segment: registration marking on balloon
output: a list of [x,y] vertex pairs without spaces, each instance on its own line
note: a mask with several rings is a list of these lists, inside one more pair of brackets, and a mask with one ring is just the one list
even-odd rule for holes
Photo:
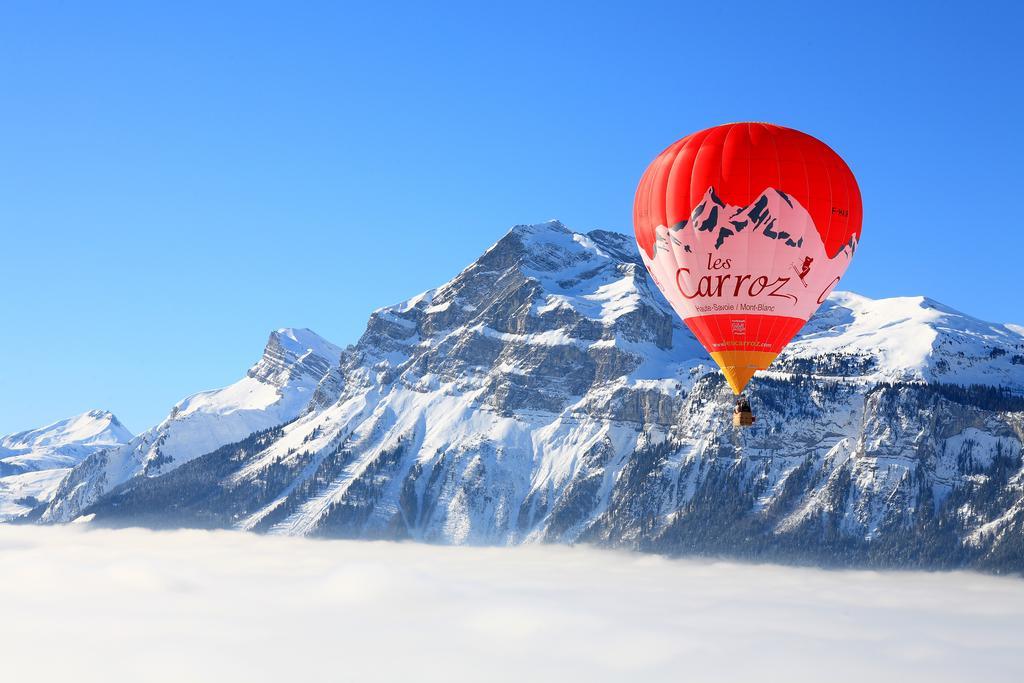
[[710,186],[688,219],[669,226],[657,225],[653,259],[640,248],[646,267],[679,316],[724,370],[731,386],[738,394],[756,370],[766,368],[811,316],[847,269],[856,248],[856,236],[830,257],[808,211],[793,197],[769,186],[747,207],[729,204]]

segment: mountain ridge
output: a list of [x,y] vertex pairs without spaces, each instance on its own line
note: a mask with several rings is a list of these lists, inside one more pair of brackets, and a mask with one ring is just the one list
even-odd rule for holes
[[336,358],[324,358],[319,354],[340,354],[341,350],[309,330],[283,328],[270,333],[263,355],[242,379],[227,387],[196,393],[176,403],[165,420],[119,447],[102,450],[89,456],[59,484],[55,498],[41,515],[44,522],[66,522],[74,518],[79,510],[110,490],[137,476],[151,476],[260,430],[291,420],[306,407]]
[[[140,523],[215,526],[284,534],[413,539],[447,543],[592,542],[674,552],[711,552],[783,559],[843,557],[847,563],[897,562],[901,535],[945,550],[939,557],[911,552],[905,563],[1014,566],[1024,515],[1020,488],[1021,416],[997,387],[1024,392],[1024,338],[1010,327],[980,321],[921,297],[872,300],[849,293],[835,293],[750,392],[759,424],[739,435],[728,424],[732,400],[719,372],[650,282],[630,237],[606,231],[578,233],[557,222],[515,227],[451,280],[404,302],[374,311],[361,338],[331,361],[319,355],[264,353],[269,368],[245,379],[302,387],[276,419],[242,425],[211,448],[174,452],[169,439],[161,443],[167,460],[127,459],[134,469],[113,480],[101,455],[75,469],[42,516],[44,521],[68,521],[84,514],[103,524]],[[976,389],[944,389],[959,379]],[[160,430],[140,451],[151,455]],[[231,415],[212,411],[213,424]]]

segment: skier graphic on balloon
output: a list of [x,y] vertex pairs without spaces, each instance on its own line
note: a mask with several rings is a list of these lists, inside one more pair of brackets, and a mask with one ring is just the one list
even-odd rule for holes
[[809,272],[814,259],[807,255],[798,271],[795,265],[793,267],[796,272],[797,270],[798,277],[803,285],[807,287],[805,279]]

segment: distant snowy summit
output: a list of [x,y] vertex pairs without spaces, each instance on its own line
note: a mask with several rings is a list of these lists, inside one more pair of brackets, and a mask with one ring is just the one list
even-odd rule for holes
[[50,503],[32,512],[44,522],[65,522],[90,514],[98,524],[223,527],[281,534],[414,539],[451,543],[590,542],[658,550],[880,565],[1024,567],[1021,447],[1024,401],[1024,341],[1018,327],[984,322],[923,297],[874,300],[848,293],[833,294],[784,353],[748,390],[759,422],[740,435],[731,428],[732,397],[720,373],[649,280],[632,238],[605,230],[579,234],[556,222],[517,226],[447,283],[372,314],[359,342],[342,350],[305,329],[273,332],[262,357],[237,384],[185,398],[162,423],[124,444],[94,452],[64,478]]
[[8,520],[26,513],[41,503],[48,502],[60,481],[72,468],[97,451],[125,443],[132,438],[132,434],[108,411],[93,410],[59,421],[41,428],[0,437],[0,521]]
[[903,381],[916,380],[967,385],[975,384],[1009,388],[1018,393],[1024,392],[1024,336],[1016,325],[985,322],[923,296],[897,297],[873,300],[850,292],[834,292],[780,358],[779,368],[794,368],[791,360],[840,355],[862,359],[858,370],[850,372],[849,377],[875,381]]

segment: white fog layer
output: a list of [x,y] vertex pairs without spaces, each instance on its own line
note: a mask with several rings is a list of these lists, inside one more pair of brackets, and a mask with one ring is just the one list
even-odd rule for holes
[[315,540],[225,532],[0,527],[0,660],[6,680],[147,681],[457,680],[942,681],[1024,681],[1024,580],[968,573],[834,571],[690,560],[572,547],[480,548]]

